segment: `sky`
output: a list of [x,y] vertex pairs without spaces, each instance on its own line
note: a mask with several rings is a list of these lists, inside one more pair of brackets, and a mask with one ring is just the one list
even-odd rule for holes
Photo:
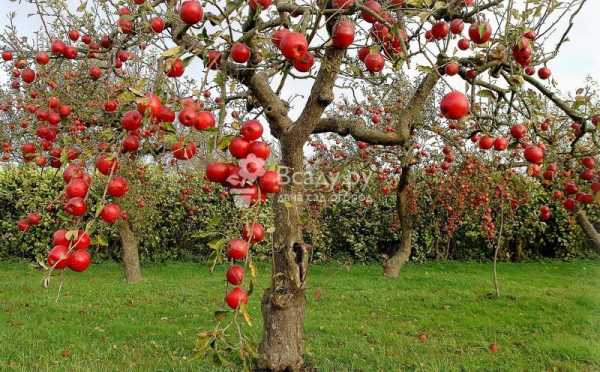
[[[578,16],[569,37],[570,41],[563,46],[559,55],[549,64],[559,88],[564,92],[572,92],[582,85],[587,75],[600,80],[600,50],[598,42],[599,36],[596,23],[600,14],[600,0],[588,0],[584,7]],[[24,35],[30,35],[41,27],[38,16],[28,17],[34,10],[33,6],[24,1],[0,0],[2,12],[0,14],[0,28],[8,23],[6,14],[14,10],[17,14],[15,25]],[[79,5],[79,0],[67,0],[71,6]],[[564,29],[564,22],[560,30]]]

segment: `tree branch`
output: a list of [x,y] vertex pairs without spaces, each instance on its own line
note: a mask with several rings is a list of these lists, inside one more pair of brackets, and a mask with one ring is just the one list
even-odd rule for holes
[[359,118],[333,117],[329,117],[320,119],[313,131],[313,134],[324,133],[335,133],[342,136],[351,136],[356,140],[362,141],[374,145],[403,145],[409,140],[408,136],[404,137],[396,132],[387,132],[377,129],[368,127],[366,123],[363,119]]
[[303,137],[308,137],[313,131],[318,121],[327,107],[334,99],[333,87],[340,69],[341,62],[345,54],[345,49],[339,49],[331,46],[327,48],[324,58],[321,61],[321,66],[310,93],[306,106],[297,120],[293,129],[293,134]]

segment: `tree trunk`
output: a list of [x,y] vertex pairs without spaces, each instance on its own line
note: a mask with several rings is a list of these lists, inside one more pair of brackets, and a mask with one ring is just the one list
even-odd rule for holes
[[524,241],[519,237],[517,237],[516,240],[513,240],[514,248],[513,261],[515,262],[519,262],[523,260],[525,256],[523,247],[524,245]]
[[384,261],[384,275],[391,278],[397,278],[403,265],[409,260],[411,254],[412,236],[412,229],[403,229],[402,232],[401,241],[397,244],[396,248],[396,252],[389,258]]
[[[302,240],[300,213],[302,200],[302,181],[299,176],[303,170],[303,142],[298,138],[291,138],[283,135],[280,141],[282,154],[281,164],[287,173],[282,176],[283,189],[274,199],[275,229],[273,247],[272,280],[270,288],[266,289],[262,299],[263,329],[263,338],[259,346],[259,356],[257,364],[260,369],[271,371],[300,371],[303,365],[303,331],[305,300],[304,286],[309,254],[308,249]],[[297,179],[291,182],[291,175],[296,175]],[[288,174],[290,179],[285,179]]]
[[594,226],[589,220],[585,212],[582,208],[578,208],[575,213],[576,220],[591,243],[594,249],[600,254],[600,235]]
[[396,192],[396,207],[401,227],[401,241],[396,245],[394,250],[389,258],[385,260],[383,264],[385,277],[397,278],[402,267],[410,258],[412,246],[413,217],[409,210],[410,196],[409,181],[410,183],[410,165],[403,166],[401,175]]
[[118,223],[118,229],[121,240],[121,249],[122,261],[125,278],[128,283],[136,283],[142,280],[138,249],[138,241],[130,226],[129,222],[123,220]]

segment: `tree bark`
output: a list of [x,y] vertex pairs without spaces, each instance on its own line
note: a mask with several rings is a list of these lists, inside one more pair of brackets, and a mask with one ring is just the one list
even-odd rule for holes
[[514,241],[513,239],[514,248],[513,261],[515,262],[519,262],[523,260],[525,256],[523,248],[524,244],[523,240],[519,237],[517,237]]
[[[283,176],[283,188],[274,201],[275,225],[271,285],[265,292],[262,299],[263,329],[263,338],[259,346],[259,356],[257,364],[260,369],[271,371],[300,371],[303,365],[303,331],[305,300],[304,286],[309,254],[307,247],[302,241],[301,222],[300,217],[302,190],[303,152],[303,138],[284,134],[280,140],[282,156],[281,165],[287,168]],[[292,182],[292,174],[297,178]],[[286,175],[290,175],[290,179],[285,179]]]
[[384,275],[393,278],[397,278],[403,265],[409,260],[411,254],[412,248],[413,217],[409,210],[410,196],[409,181],[410,183],[410,165],[405,165],[402,169],[401,175],[396,192],[396,207],[401,227],[401,240],[396,246],[390,257],[384,261],[383,265],[384,269]]
[[594,249],[600,254],[600,235],[594,226],[589,220],[586,213],[582,208],[578,208],[575,212],[575,217],[577,222],[582,229],[586,236],[589,240]]
[[131,228],[129,222],[123,220],[118,223],[118,229],[121,240],[121,250],[122,262],[125,278],[128,283],[136,283],[141,281],[142,279],[138,248],[138,240]]

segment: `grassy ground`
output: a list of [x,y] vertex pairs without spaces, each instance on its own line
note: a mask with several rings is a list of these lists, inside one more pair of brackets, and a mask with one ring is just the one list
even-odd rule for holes
[[[502,295],[500,299],[491,299],[490,264],[440,263],[407,266],[399,280],[384,279],[378,266],[313,266],[310,276],[305,331],[307,359],[321,371],[600,371],[600,262],[582,261],[511,264],[500,264],[499,272]],[[57,280],[48,291],[40,287],[41,274],[23,263],[0,263],[0,370],[152,370],[218,370],[214,365],[202,360],[189,361],[197,332],[212,327],[212,313],[222,302],[222,267],[211,275],[205,266],[194,264],[174,264],[144,267],[145,281],[138,285],[123,285],[118,265],[111,264],[96,265],[84,274],[67,273],[60,303],[55,303]],[[257,340],[260,329],[259,296],[252,296],[250,310],[255,323],[249,331]],[[259,294],[267,282],[267,267],[260,268]],[[494,341],[498,346],[498,353],[488,352],[488,345]],[[427,342],[420,342],[418,335],[424,331],[428,336]]]

